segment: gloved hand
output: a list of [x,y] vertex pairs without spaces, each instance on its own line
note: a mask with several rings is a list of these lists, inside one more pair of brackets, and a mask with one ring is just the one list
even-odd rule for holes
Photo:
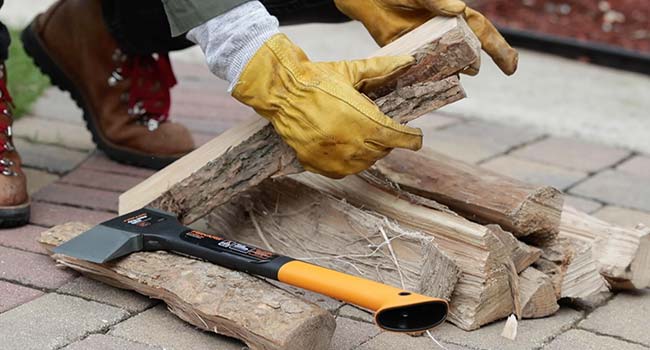
[[466,6],[465,2],[458,0],[367,0],[363,1],[355,0],[335,0],[336,7],[349,17],[361,21],[375,40],[380,46],[384,46],[436,16],[450,16],[463,15],[474,32],[481,42],[483,50],[490,55],[499,68],[507,75],[511,75],[517,70],[518,54],[505,40],[490,21],[478,12]]
[[296,46],[283,34],[276,34],[266,41],[250,60],[242,72],[233,90],[233,96],[241,102],[252,107],[261,115],[270,120],[278,133],[297,153],[298,158],[306,170],[334,178],[339,178],[365,170],[395,147],[417,150],[421,147],[422,135],[420,130],[404,126],[384,115],[374,103],[357,91],[378,83],[414,63],[411,56],[381,57],[364,60],[321,63],[311,62],[302,50]]

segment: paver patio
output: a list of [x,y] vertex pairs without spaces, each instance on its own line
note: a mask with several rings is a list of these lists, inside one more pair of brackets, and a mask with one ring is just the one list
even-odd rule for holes
[[[81,119],[81,113],[64,94],[52,89],[44,94],[30,114],[16,124],[17,146],[25,159],[33,202],[31,225],[22,228],[0,231],[0,349],[226,349],[240,350],[245,345],[235,340],[199,331],[179,320],[157,301],[93,281],[56,266],[34,240],[40,231],[57,224],[73,220],[96,224],[116,214],[117,197],[120,193],[150,175],[152,171],[119,164],[94,151]],[[478,163],[490,169],[525,180],[553,185],[567,191],[569,203],[602,218],[623,225],[650,224],[650,157],[624,149],[570,139],[560,139],[538,130],[517,128],[438,113],[420,119],[414,124],[424,129],[426,144],[455,157]],[[468,334],[448,324],[431,333],[446,349],[638,349],[649,348],[647,316],[650,311],[650,292],[634,294],[618,294],[594,310],[575,310],[565,305],[553,318],[520,321],[518,341],[513,342],[500,337],[503,321]],[[225,92],[225,84],[213,78],[202,65],[175,64],[180,84],[174,91],[173,119],[189,126],[200,144],[237,123],[255,117],[249,110],[235,102]],[[307,294],[311,298],[336,314],[338,327],[332,343],[332,350],[438,349],[428,336],[416,338],[382,332],[372,325],[370,315],[351,306]],[[623,309],[626,316],[618,318],[618,311]],[[634,190],[635,195],[620,192]]]

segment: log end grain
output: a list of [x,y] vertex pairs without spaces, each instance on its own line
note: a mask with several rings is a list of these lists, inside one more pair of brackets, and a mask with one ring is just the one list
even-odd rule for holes
[[516,210],[512,214],[513,222],[519,237],[526,237],[527,241],[539,243],[553,240],[559,233],[559,228],[561,220],[561,216],[564,199],[562,193],[557,189],[550,187],[540,187],[531,192]]
[[522,318],[536,318],[550,316],[559,310],[555,292],[551,278],[542,272],[532,267],[528,267],[519,276],[520,295],[522,307]]

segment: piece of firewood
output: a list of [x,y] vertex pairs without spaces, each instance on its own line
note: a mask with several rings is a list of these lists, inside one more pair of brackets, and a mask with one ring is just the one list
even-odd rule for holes
[[556,294],[557,299],[564,298],[568,298],[576,300],[588,299],[607,290],[607,284],[604,278],[600,274],[590,245],[579,242],[573,241],[564,237],[558,237],[554,241],[546,243],[542,250],[543,252],[542,256],[539,260],[535,262],[534,267],[546,274],[550,277]]
[[[309,302],[305,301],[258,278],[205,262],[164,252],[139,252],[108,264],[96,264],[57,254],[51,255],[57,262],[93,278],[117,287],[133,290],[150,297],[163,300],[172,312],[185,321],[201,329],[239,339],[253,350],[298,350],[311,349],[328,350],[335,326],[335,320],[329,312]],[[54,227],[42,234],[39,240],[49,249],[55,247],[89,229],[90,225],[79,223],[69,223]]]
[[520,295],[522,307],[522,318],[537,318],[549,316],[553,314],[559,310],[559,306],[557,302],[555,291],[551,278],[542,272],[532,267],[529,267],[520,273],[519,278]]
[[564,206],[560,230],[560,236],[587,243],[592,246],[594,258],[597,262],[600,273],[605,277],[613,289],[642,289],[650,286],[650,229],[642,225],[633,228],[623,228],[608,223],[568,206]]
[[[357,175],[374,187],[379,188],[411,203],[440,211],[453,216],[459,216],[458,214],[447,207],[431,199],[421,197],[416,194],[410,192],[406,192],[399,184],[393,182],[378,171],[366,171]],[[500,230],[494,230],[495,234],[501,241],[511,252],[511,258],[516,268],[518,274],[531,265],[540,258],[543,250],[529,245],[516,239],[511,233]]]
[[459,271],[454,262],[437,248],[435,239],[430,235],[414,230],[401,227],[391,219],[359,208],[293,180],[287,178],[264,182],[248,197],[217,209],[208,216],[208,222],[215,232],[228,232],[228,237],[336,270],[374,280],[396,287],[414,291],[422,294],[449,300],[459,277]]
[[446,156],[425,148],[417,152],[396,149],[383,159],[377,162],[370,171],[382,175],[398,185],[402,189],[437,201],[473,221],[489,224],[499,224],[504,229],[521,238],[528,236],[535,240],[550,240],[558,234],[563,201],[562,192],[550,187],[534,186]]
[[[239,126],[228,131],[172,164],[120,196],[119,211],[125,213],[149,205],[178,214],[181,221],[188,224],[204,216],[214,208],[227,202],[235,196],[252,188],[268,178],[303,171],[292,149],[285,144],[266,121],[260,120]],[[400,76],[398,80],[386,85],[390,91],[374,92],[388,115],[402,121],[411,120],[435,108],[456,101],[464,96],[457,78],[453,76],[440,81],[434,81],[452,75],[475,63],[480,57],[480,44],[463,19],[453,17],[437,17],[378,51],[372,56],[411,54],[416,57],[417,63]],[[223,186],[207,186],[215,182]]]
[[418,231],[433,236],[439,249],[452,259],[462,272],[451,298],[449,320],[462,329],[471,330],[514,313],[520,314],[517,268],[511,258],[515,249],[519,247],[515,240],[505,240],[498,237],[506,233],[497,225],[483,226],[447,212],[416,204],[411,201],[373,186],[356,176],[350,176],[341,180],[333,180],[310,173],[304,173],[289,176],[315,189],[325,192],[359,207],[374,211],[395,221],[405,228]]

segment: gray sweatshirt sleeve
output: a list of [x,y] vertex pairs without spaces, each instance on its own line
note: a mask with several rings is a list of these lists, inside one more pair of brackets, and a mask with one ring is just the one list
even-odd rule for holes
[[169,22],[172,36],[177,36],[185,33],[191,29],[236,7],[251,0],[162,0]]
[[217,76],[230,82],[229,92],[233,88],[247,63],[262,45],[272,36],[279,33],[279,24],[277,19],[269,14],[265,7],[258,1],[250,1],[238,6],[233,9],[191,29],[187,34],[187,38],[200,46],[206,58],[206,62],[212,72]]

